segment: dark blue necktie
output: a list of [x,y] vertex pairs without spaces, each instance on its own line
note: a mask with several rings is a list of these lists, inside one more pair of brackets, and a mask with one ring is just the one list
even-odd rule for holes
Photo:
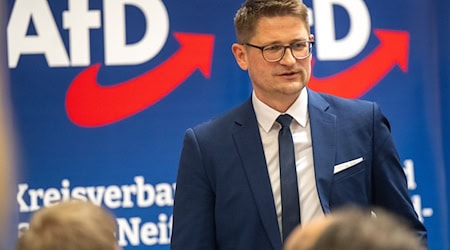
[[282,226],[283,242],[291,232],[300,222],[300,216],[299,199],[297,178],[294,149],[293,140],[290,129],[292,117],[286,114],[278,116],[277,120],[281,125],[282,127],[279,132],[279,150],[280,172],[281,191],[282,209]]

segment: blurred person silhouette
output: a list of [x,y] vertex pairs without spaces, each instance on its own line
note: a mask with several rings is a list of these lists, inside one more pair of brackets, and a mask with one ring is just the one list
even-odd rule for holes
[[[13,134],[11,114],[11,106],[9,97],[9,83],[6,50],[6,32],[0,32],[0,199],[2,202],[2,206],[0,206],[0,249],[11,249],[11,245],[15,243],[10,239],[15,237],[8,233],[11,232],[14,221],[12,214],[13,212],[14,198],[12,186],[15,184],[15,176],[13,173],[15,161],[14,139]],[[0,1],[0,30],[5,31],[6,29],[7,8],[6,1]]]
[[30,221],[29,228],[22,232],[17,241],[16,250],[116,250],[120,249],[115,236],[116,230],[116,221],[113,215],[105,209],[94,204],[88,201],[76,200],[67,200],[55,205],[43,208],[37,211],[32,217]]
[[9,220],[13,202],[12,198],[13,196],[11,186],[13,186],[14,178],[12,173],[13,167],[13,159],[14,153],[11,123],[10,122],[10,110],[7,101],[7,81],[6,70],[0,62],[0,198],[4,203],[0,208],[0,247],[4,245],[7,240],[6,232],[8,231],[8,226],[13,222]]
[[296,228],[287,239],[284,250],[425,250],[426,248],[412,229],[404,220],[381,208],[374,209],[375,213],[361,208],[352,206],[340,209],[324,217],[313,220]]

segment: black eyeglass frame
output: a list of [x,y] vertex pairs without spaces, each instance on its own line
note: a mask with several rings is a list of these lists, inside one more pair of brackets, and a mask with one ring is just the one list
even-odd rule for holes
[[264,46],[259,46],[249,43],[242,44],[244,45],[255,48],[260,50],[262,55],[263,59],[268,62],[278,62],[282,60],[285,55],[287,47],[288,48],[289,48],[291,52],[291,54],[295,59],[300,60],[304,59],[308,57],[312,54],[312,49],[314,45],[315,41],[308,40],[306,41],[297,41],[300,42],[304,42],[308,43],[308,55],[307,55],[303,57],[296,57],[294,54],[293,49],[293,45],[298,42],[295,42],[289,45],[284,46],[282,45],[277,45],[275,46],[279,46],[283,48],[283,52],[278,60],[268,60],[264,55],[264,49],[269,47],[274,46],[274,44],[272,44]]

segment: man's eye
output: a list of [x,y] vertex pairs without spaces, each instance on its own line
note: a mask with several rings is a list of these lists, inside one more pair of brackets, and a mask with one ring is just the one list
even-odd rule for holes
[[270,45],[272,46],[268,46],[263,49],[269,51],[271,52],[278,51],[280,51],[283,47],[284,46],[277,45]]
[[295,43],[290,46],[294,49],[300,49],[306,47],[307,47],[307,42],[297,42]]

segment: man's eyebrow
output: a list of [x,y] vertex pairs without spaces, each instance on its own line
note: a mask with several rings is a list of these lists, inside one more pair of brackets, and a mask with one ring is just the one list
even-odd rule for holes
[[[266,43],[262,43],[264,44],[263,47],[265,46],[274,45],[282,45],[286,44],[278,40],[270,42]],[[307,37],[306,39],[302,38],[296,38],[298,39],[294,39],[289,42],[288,45],[290,45],[297,42],[303,41],[305,42],[310,40]]]

